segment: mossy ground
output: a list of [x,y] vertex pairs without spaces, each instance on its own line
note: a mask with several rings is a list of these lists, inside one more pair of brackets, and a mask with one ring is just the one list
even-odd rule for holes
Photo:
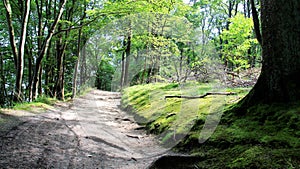
[[[139,118],[144,120],[141,123],[145,124],[147,130],[151,133],[161,135],[160,139],[163,144],[167,144],[173,139],[180,139],[180,141],[174,149],[176,151],[183,151],[199,157],[205,160],[201,160],[191,165],[200,168],[300,168],[300,103],[265,105],[258,105],[249,109],[245,112],[236,112],[235,108],[239,106],[238,102],[249,90],[249,88],[222,88],[218,87],[214,84],[205,84],[189,83],[185,85],[158,83],[152,84],[135,86],[125,89],[123,93],[122,102],[123,108],[130,108]],[[203,143],[198,139],[203,139],[203,135],[200,134],[209,115],[217,112],[221,113],[222,117],[215,130],[208,140]],[[238,95],[228,96],[210,96],[200,99],[164,99],[164,95],[200,95],[211,91],[225,91],[236,92]]]

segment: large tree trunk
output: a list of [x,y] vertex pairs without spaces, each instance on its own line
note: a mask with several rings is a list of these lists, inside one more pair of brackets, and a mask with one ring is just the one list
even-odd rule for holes
[[242,107],[248,107],[260,103],[280,103],[298,101],[300,100],[300,83],[299,79],[300,71],[300,30],[299,32],[300,24],[300,0],[291,0],[287,1],[283,0],[262,0],[262,18],[261,16],[262,24],[262,36],[263,60],[262,71],[257,83],[250,92],[241,102]]

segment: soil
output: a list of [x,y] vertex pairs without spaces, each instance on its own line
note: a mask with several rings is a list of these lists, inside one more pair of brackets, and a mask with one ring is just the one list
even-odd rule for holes
[[167,150],[160,146],[154,136],[146,134],[130,115],[119,109],[120,103],[120,94],[96,90],[93,90],[84,96],[75,99],[69,103],[62,102],[43,113],[37,114],[26,112],[14,112],[9,115],[0,114],[0,118],[8,120],[4,124],[0,123],[0,168],[20,168],[24,169],[37,168],[78,168],[129,169],[139,169],[146,168],[155,160],[162,156],[171,153]]

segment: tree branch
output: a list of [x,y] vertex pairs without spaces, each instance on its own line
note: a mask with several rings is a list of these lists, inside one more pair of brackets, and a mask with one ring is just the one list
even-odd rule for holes
[[169,95],[165,96],[165,99],[170,98],[179,98],[192,99],[196,99],[203,98],[210,95],[236,95],[236,93],[232,92],[208,92],[203,95],[199,96],[191,96],[177,95],[173,96]]

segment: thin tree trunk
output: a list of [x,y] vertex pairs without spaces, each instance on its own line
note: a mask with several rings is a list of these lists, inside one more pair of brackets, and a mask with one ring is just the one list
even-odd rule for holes
[[254,0],[250,0],[251,5],[252,15],[254,25],[254,29],[256,37],[260,45],[262,45],[262,38],[260,30],[260,26],[259,21],[258,13],[255,6]]
[[15,95],[14,101],[22,101],[22,84],[23,80],[24,64],[25,42],[26,43],[27,28],[29,17],[30,9],[30,5],[31,1],[29,0],[27,0],[25,3],[25,9],[24,13],[22,17],[22,26],[21,37],[19,45],[18,57],[17,74],[16,80]]
[[[64,55],[66,47],[66,43],[65,42],[62,46],[62,36],[61,36],[58,41],[57,48],[57,77],[55,87],[55,95],[59,100],[63,100],[64,99],[63,86],[64,66],[63,67],[64,59]],[[67,34],[66,36],[68,36]]]
[[84,7],[83,16],[81,17],[80,26],[79,30],[78,31],[77,51],[77,60],[75,64],[73,77],[72,86],[72,98],[76,98],[75,97],[77,93],[77,78],[79,62],[81,53],[80,54],[81,47],[82,35],[82,31],[83,19],[86,18],[86,9],[87,5],[85,0]]
[[86,63],[86,49],[83,49],[82,51],[81,58],[80,73],[80,82],[79,82],[81,87],[85,84],[86,80],[86,75],[87,77],[86,70],[86,66],[87,68]]
[[[122,55],[121,62],[122,60],[121,65],[121,75],[120,84],[120,88],[123,89],[124,83],[125,69],[125,50],[124,52],[123,50]],[[125,39],[123,42],[123,46],[125,46]]]
[[39,70],[39,74],[38,75],[40,80],[38,82],[38,95],[42,95],[42,75],[43,69],[42,64],[41,62],[41,66]]
[[6,17],[8,25],[9,33],[9,37],[11,46],[14,59],[14,64],[16,71],[17,69],[18,52],[17,45],[15,39],[15,33],[12,21],[12,11],[11,7],[10,2],[9,0],[3,0],[3,3],[5,7],[6,11]]
[[126,51],[125,49],[126,57],[125,69],[124,76],[124,85],[127,86],[129,85],[129,71],[131,52],[131,31],[127,38]]
[[[28,67],[28,85],[26,86],[26,90],[28,93],[27,100],[28,98],[30,102],[32,100],[30,100],[32,85],[32,56],[33,56],[31,47],[28,45],[26,46],[25,47],[25,52],[27,57]],[[27,42],[30,43],[32,44],[32,42]],[[28,34],[27,36],[29,36]]]
[[6,100],[5,101],[6,96],[5,94],[6,92],[5,84],[6,86],[4,71],[3,64],[4,66],[3,61],[3,56],[1,52],[0,55],[0,106],[5,104]]
[[75,97],[77,93],[77,78],[79,62],[81,53],[80,54],[81,46],[81,40],[82,30],[81,27],[78,31],[78,35],[77,48],[77,60],[75,64],[73,77],[72,88],[72,98],[76,98]]

